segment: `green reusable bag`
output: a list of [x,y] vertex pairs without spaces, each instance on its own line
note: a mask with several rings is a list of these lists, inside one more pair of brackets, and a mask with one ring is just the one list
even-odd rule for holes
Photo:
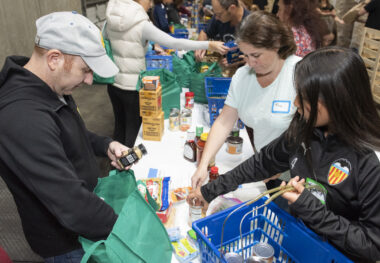
[[[190,77],[190,85],[189,90],[193,92],[194,92],[194,100],[195,102],[207,104],[208,102],[205,92],[205,85],[204,81],[205,77],[222,77],[222,72],[221,68],[217,62],[211,63],[213,62],[197,62],[194,68],[194,70],[191,76]],[[200,71],[202,66],[203,66],[205,65],[209,66],[208,70],[202,73]]]
[[180,108],[180,94],[182,89],[178,83],[176,75],[172,72],[166,69],[154,69],[156,70],[141,71],[137,82],[136,89],[139,90],[142,88],[142,78],[146,76],[160,76],[160,81],[162,88],[162,108],[164,112],[164,117],[165,119],[169,118],[170,109],[175,108]]
[[122,263],[126,262],[141,263],[161,263],[171,262],[172,252],[172,247],[166,231],[151,205],[157,206],[148,193],[148,203],[144,198],[137,188],[135,177],[133,171],[117,171],[115,170],[110,172],[110,176],[99,179],[98,184],[94,191],[99,197],[103,198],[106,203],[113,207],[118,217],[112,231],[106,240],[102,240],[94,242],[83,237],[79,237],[79,242],[81,243],[85,253],[82,259],[81,263],[91,262],[104,263]]
[[182,87],[189,88],[190,84],[190,77],[192,73],[192,68],[188,62],[184,59],[179,58],[177,55],[172,55],[173,70],[172,71],[176,76],[177,77],[177,81],[180,87]]
[[[112,50],[111,43],[106,34],[106,23],[105,23],[102,30],[102,36],[105,49],[108,56],[113,62],[114,60]],[[114,75],[113,77],[105,78],[101,77],[95,73],[93,73],[93,84],[113,84],[115,80],[115,79]]]

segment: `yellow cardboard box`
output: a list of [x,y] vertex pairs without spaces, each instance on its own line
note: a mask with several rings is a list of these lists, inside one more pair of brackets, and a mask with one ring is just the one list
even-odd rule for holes
[[140,116],[155,116],[159,114],[161,112],[162,108],[162,89],[160,85],[156,90],[149,90],[141,89],[139,92],[140,112]]
[[143,139],[146,140],[160,141],[164,132],[164,113],[165,112],[161,111],[158,115],[154,116],[142,116],[143,132]]

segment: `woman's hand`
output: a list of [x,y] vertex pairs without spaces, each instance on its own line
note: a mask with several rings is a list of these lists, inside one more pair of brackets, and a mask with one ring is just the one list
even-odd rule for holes
[[207,178],[208,175],[207,168],[203,168],[199,166],[193,175],[191,179],[192,187],[194,189],[201,187],[203,183]]
[[[123,154],[123,153],[128,151],[129,149],[128,147],[116,141],[112,141],[109,145],[107,152],[107,154],[109,158],[111,161],[111,165],[118,169],[119,170],[124,170],[120,166],[117,161]],[[126,170],[127,170],[132,166],[130,166],[123,168]]]
[[[288,186],[292,186],[296,189],[295,190],[290,192],[284,192],[286,193],[282,194],[282,197],[288,200],[288,203],[289,205],[295,202],[299,197],[304,190],[305,189],[304,185],[305,181],[304,179],[299,180],[299,176],[297,176],[293,178],[288,182]],[[285,186],[287,182],[283,181],[281,185],[281,186]]]
[[228,47],[224,45],[224,42],[218,41],[209,41],[209,50],[211,51],[221,53],[219,54],[223,55],[227,53],[229,49]]
[[197,206],[201,205],[205,207],[209,206],[208,205],[208,202],[206,201],[202,195],[201,190],[200,192],[200,187],[196,187],[198,188],[193,189],[188,195],[186,199],[187,203],[190,205],[197,205]]

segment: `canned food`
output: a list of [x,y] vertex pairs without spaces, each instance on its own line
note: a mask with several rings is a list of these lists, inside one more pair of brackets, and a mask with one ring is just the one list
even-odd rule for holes
[[181,113],[180,122],[180,127],[179,127],[181,131],[186,131],[191,127],[192,121],[192,111],[189,109],[183,109]]
[[209,68],[209,66],[207,65],[203,65],[200,70],[201,74],[202,73],[206,72]]
[[241,154],[242,152],[243,139],[244,138],[231,136],[227,138],[227,149],[226,149],[228,153],[233,154]]
[[252,250],[252,256],[249,257],[246,262],[249,263],[271,263],[273,262],[274,250],[272,246],[267,243],[261,242],[259,242],[259,243],[253,246],[251,252]]
[[178,108],[173,108],[170,110],[169,119],[169,130],[173,131],[177,131],[179,130],[180,118],[180,112]]

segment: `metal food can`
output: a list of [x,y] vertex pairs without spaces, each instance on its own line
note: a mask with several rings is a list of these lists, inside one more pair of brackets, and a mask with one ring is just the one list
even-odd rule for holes
[[252,256],[249,257],[246,262],[249,263],[272,263],[273,261],[274,254],[274,250],[272,246],[267,243],[261,242],[259,242],[259,243],[253,246],[251,252],[252,250]]
[[192,111],[189,109],[183,109],[181,113],[180,122],[180,127],[179,127],[181,131],[186,131],[191,127],[192,121]]
[[178,108],[173,108],[170,110],[169,119],[169,130],[173,131],[177,131],[179,130],[180,116],[180,112]]
[[227,147],[226,151],[231,154],[241,154],[242,152],[243,139],[244,138],[231,136],[227,138]]

